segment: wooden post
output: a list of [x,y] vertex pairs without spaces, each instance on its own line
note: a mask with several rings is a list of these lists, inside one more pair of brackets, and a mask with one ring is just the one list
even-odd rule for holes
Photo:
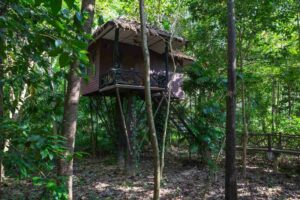
[[[274,172],[277,173],[279,169],[279,162],[280,152],[274,152],[274,156],[273,167]],[[278,134],[278,142],[277,146],[279,146],[276,148],[281,149],[282,149],[282,134],[280,131]]]
[[169,55],[169,45],[167,40],[165,43],[165,55],[164,53],[165,57],[165,63],[166,77],[166,81],[165,85],[166,89],[168,87],[169,77],[169,68],[168,61],[169,57],[168,59]]
[[275,87],[276,81],[275,81],[273,76],[272,89],[272,134],[274,134],[275,130],[275,104],[276,100],[275,91]]
[[118,102],[116,102],[115,105],[116,112],[115,115],[115,131],[117,135],[117,160],[119,169],[122,170],[125,168],[125,157],[124,153],[126,150],[126,143],[124,133],[122,126],[121,114],[120,109]]
[[96,139],[98,139],[94,136],[96,135],[95,132],[96,129],[94,127],[94,121],[93,110],[93,106],[92,97],[90,97],[89,108],[90,106],[90,112],[91,122],[90,120],[91,124],[91,131],[90,138],[92,146],[92,153],[93,157],[96,157]]
[[129,138],[128,133],[128,131],[125,118],[122,106],[119,90],[119,88],[116,88],[117,98],[117,99],[119,106],[121,116],[122,124],[126,138],[127,145],[129,153],[132,154]]
[[120,66],[119,53],[119,28],[116,28],[115,31],[114,45],[113,58],[113,80],[114,84],[117,84],[118,83],[119,75],[120,71],[119,73]]
[[113,60],[113,65],[114,65],[113,67],[117,69],[120,68],[119,57],[119,28],[116,28],[115,31],[114,45]]
[[279,132],[279,138],[278,145],[278,149],[282,149],[282,134],[283,133]]
[[271,151],[272,149],[272,145],[271,138],[272,140],[270,132],[268,135],[267,133],[268,141],[268,151]]
[[127,119],[127,125],[128,137],[131,147],[132,152],[129,152],[129,148],[127,151],[126,158],[126,171],[127,175],[134,176],[136,175],[136,162],[134,150],[136,139],[135,141],[133,128],[136,124],[135,123],[133,107],[134,103],[133,99],[133,95],[129,93],[130,94],[126,95],[127,105],[127,109],[126,113]]

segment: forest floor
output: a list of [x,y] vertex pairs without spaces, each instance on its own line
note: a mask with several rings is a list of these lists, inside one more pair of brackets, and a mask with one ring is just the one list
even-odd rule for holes
[[[136,177],[126,177],[109,158],[103,159],[83,159],[75,162],[75,179],[74,190],[76,199],[96,199],[104,199],[108,200],[113,199],[151,199],[153,186],[152,163],[149,156],[141,158],[141,164]],[[249,156],[246,179],[241,177],[241,168],[238,168],[238,191],[239,199],[263,199],[294,199],[300,199],[300,157],[289,158],[285,157],[281,159],[279,172],[275,173],[272,168],[272,164],[265,159],[264,156],[255,156]],[[224,199],[224,171],[221,166],[225,165],[222,163],[216,173],[209,173],[208,169],[200,166],[193,162],[168,154],[167,156],[164,178],[161,191],[161,199],[214,199]],[[0,199],[34,199],[39,191],[33,188],[31,183],[22,181],[16,182],[11,181],[0,188]],[[238,156],[237,162],[240,167],[241,161]]]

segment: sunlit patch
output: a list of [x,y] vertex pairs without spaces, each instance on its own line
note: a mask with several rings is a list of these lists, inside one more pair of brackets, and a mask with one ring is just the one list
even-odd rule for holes
[[98,191],[102,191],[107,190],[105,189],[111,185],[104,183],[100,182],[96,184],[94,188],[98,190]]

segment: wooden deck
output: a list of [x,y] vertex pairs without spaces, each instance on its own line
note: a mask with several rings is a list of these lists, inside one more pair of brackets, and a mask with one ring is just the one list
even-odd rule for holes
[[[96,95],[105,96],[115,96],[116,94],[116,90],[118,90],[120,94],[133,94],[141,97],[144,98],[144,92],[145,86],[139,85],[118,84],[112,84],[99,89]],[[150,87],[150,89],[153,97],[154,96],[160,96],[162,92],[166,91],[165,90],[165,88],[157,87]]]
[[[118,88],[119,88],[121,92],[122,89],[137,90],[143,90],[146,88],[143,86],[135,85],[119,84],[113,84],[115,85],[110,85],[100,89],[99,90],[100,93],[103,92]],[[151,91],[164,91],[165,89],[166,88],[156,87],[150,87]]]

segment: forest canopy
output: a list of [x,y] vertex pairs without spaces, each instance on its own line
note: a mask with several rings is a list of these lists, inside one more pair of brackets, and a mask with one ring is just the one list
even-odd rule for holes
[[[147,105],[138,95],[133,98],[126,96],[120,98],[126,117],[137,115],[131,121],[120,117],[123,110],[119,110],[118,98],[106,97],[98,101],[89,96],[80,96],[80,86],[76,93],[71,88],[88,83],[91,79],[91,71],[97,71],[90,52],[94,31],[106,22],[119,18],[140,22],[141,14],[139,1],[115,0],[82,0],[1,0],[0,5],[0,105],[1,181],[12,180],[30,180],[35,188],[42,188],[41,192],[37,192],[35,198],[54,199],[68,199],[66,178],[73,167],[73,162],[92,157],[109,158],[107,162],[116,164],[121,155],[129,163],[127,156],[132,153],[134,168],[139,169],[143,162],[144,152],[153,152],[151,135],[147,135],[149,131],[147,121]],[[158,154],[164,164],[164,151],[174,153],[176,147],[177,157],[182,152],[187,152],[186,157],[193,158],[207,166],[210,172],[215,172],[222,168],[221,162],[224,149],[226,120],[226,102],[228,82],[227,76],[228,62],[228,14],[226,1],[212,0],[145,0],[145,13],[148,24],[171,34],[166,43],[165,52],[159,57],[170,66],[170,74],[181,73],[185,98],[173,101],[169,89],[162,101],[152,101],[158,148]],[[296,138],[300,135],[300,2],[296,0],[235,0],[236,61],[236,142],[239,147],[246,141],[254,145],[250,134],[268,134],[275,138],[285,134]],[[176,67],[173,55],[168,58],[168,53],[173,51],[172,40],[175,36],[182,37],[189,41],[179,51],[193,59],[193,64]],[[109,61],[113,62],[126,60],[126,56],[116,53],[117,43],[113,43]],[[299,139],[291,139],[282,144],[288,149],[299,152]],[[162,188],[166,182],[163,177],[167,167],[162,172]],[[73,138],[65,136],[68,131],[74,133]],[[122,136],[119,130],[125,127],[126,134]],[[120,142],[120,137],[126,137],[132,133],[131,137]],[[268,145],[268,141],[267,136],[263,139],[263,145]],[[112,119],[118,120],[124,124],[113,123]],[[118,148],[123,141],[126,149]],[[6,194],[1,182],[1,194]],[[243,139],[245,134],[249,135],[249,141]],[[273,145],[281,143],[274,139]],[[74,100],[77,94],[78,103]],[[65,170],[59,167],[68,166]],[[131,54],[133,58],[139,54]],[[141,37],[139,31],[136,37]],[[139,38],[140,43],[145,41]]]

